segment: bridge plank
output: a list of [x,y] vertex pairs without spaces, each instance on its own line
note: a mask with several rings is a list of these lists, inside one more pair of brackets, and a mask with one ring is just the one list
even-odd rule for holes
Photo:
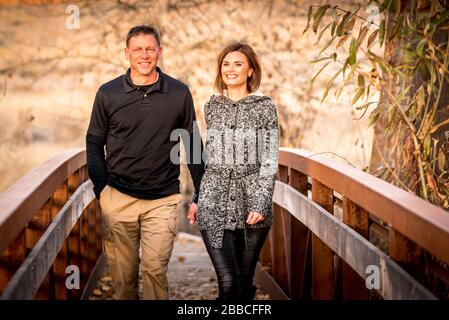
[[304,224],[319,238],[337,254],[362,278],[366,277],[366,268],[371,265],[378,267],[380,279],[380,285],[378,292],[386,299],[400,299],[404,300],[409,299],[436,299],[436,297],[423,286],[414,279],[396,263],[392,260],[384,253],[348,226],[321,207],[291,187],[281,182],[277,181],[273,198],[273,202],[289,211],[292,215]]
[[[334,297],[334,271],[333,252],[315,233],[312,237],[312,299],[317,300],[332,300]],[[333,212],[333,190],[316,180],[312,180],[312,200],[323,207],[329,212]]]
[[[308,260],[307,260],[310,234],[309,229],[297,219],[290,217],[290,230],[288,239],[290,250],[288,254],[290,257],[290,268],[291,272],[289,280],[290,299],[305,299],[310,298],[311,288],[310,284],[306,283],[307,276],[306,273]],[[295,170],[290,170],[290,175],[289,184],[295,189],[305,195],[307,195],[308,189],[307,180],[307,176]]]
[[[67,266],[68,256],[67,258],[68,250],[68,245],[67,241],[64,241],[54,261],[52,268],[52,285],[54,286],[55,294],[55,298],[58,300],[66,300],[68,297],[68,290],[66,289],[65,282],[66,275],[65,272]],[[52,220],[54,220],[60,211],[64,206],[67,202],[68,198],[68,186],[67,181],[60,185],[54,193],[52,197]]]
[[[366,239],[369,237],[369,213],[367,212],[345,197],[343,200],[343,222],[347,225],[355,230],[355,231]],[[343,262],[343,299],[348,300],[367,300],[369,297],[369,292],[366,287],[364,279],[359,276],[349,265]]]
[[[270,235],[272,264],[272,270],[274,279],[278,282],[279,286],[288,294],[289,288],[288,286],[290,277],[289,272],[289,263],[287,260],[287,253],[288,251],[285,231],[286,219],[289,214],[279,206],[274,205],[274,220],[270,231]],[[279,166],[278,177],[281,181],[288,182],[288,168]]]
[[70,232],[84,210],[94,198],[92,187],[92,182],[89,180],[81,185],[68,202],[64,206],[38,242],[15,274],[2,294],[1,299],[32,299],[56,258],[59,251],[65,242]]

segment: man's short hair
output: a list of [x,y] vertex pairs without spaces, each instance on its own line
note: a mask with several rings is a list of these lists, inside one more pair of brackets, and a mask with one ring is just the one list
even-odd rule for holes
[[159,46],[160,46],[160,35],[158,30],[154,27],[143,25],[132,27],[129,31],[126,38],[126,47],[128,47],[130,39],[135,36],[137,36],[141,34],[152,35],[156,40]]

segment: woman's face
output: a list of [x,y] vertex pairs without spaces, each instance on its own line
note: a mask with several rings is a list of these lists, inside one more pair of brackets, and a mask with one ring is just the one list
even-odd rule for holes
[[227,54],[224,58],[221,67],[221,72],[222,78],[224,82],[228,89],[234,87],[234,88],[244,86],[246,87],[247,79],[251,76],[253,71],[250,67],[246,55],[238,51],[234,51]]

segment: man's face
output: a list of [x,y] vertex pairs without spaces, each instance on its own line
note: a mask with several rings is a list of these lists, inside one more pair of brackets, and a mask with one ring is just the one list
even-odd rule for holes
[[125,48],[125,53],[126,57],[130,62],[130,68],[133,73],[144,77],[149,75],[153,73],[156,68],[158,60],[162,53],[162,47],[159,46],[154,36],[145,34],[140,34],[129,39],[128,48]]

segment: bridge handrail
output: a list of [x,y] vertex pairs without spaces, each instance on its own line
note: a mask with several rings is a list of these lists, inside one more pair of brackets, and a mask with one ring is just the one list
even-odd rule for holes
[[56,189],[73,173],[84,165],[86,161],[85,150],[81,149],[68,150],[50,159],[24,176],[9,188],[0,194],[0,253],[2,253],[8,246],[19,234],[31,219],[34,213],[38,211],[45,203]]
[[[92,183],[88,180],[86,164],[86,152],[82,148],[65,151],[42,164],[23,177],[0,195],[0,299],[84,299],[89,297],[100,276],[105,264],[101,243],[101,211],[92,191]],[[68,289],[66,282],[68,266],[72,271],[77,273],[79,286]]]
[[392,228],[399,232],[446,263],[449,263],[449,212],[389,183],[351,166],[330,160],[321,155],[302,150],[289,148],[281,148],[279,164],[290,167],[309,176],[336,191],[370,213],[387,223]]

